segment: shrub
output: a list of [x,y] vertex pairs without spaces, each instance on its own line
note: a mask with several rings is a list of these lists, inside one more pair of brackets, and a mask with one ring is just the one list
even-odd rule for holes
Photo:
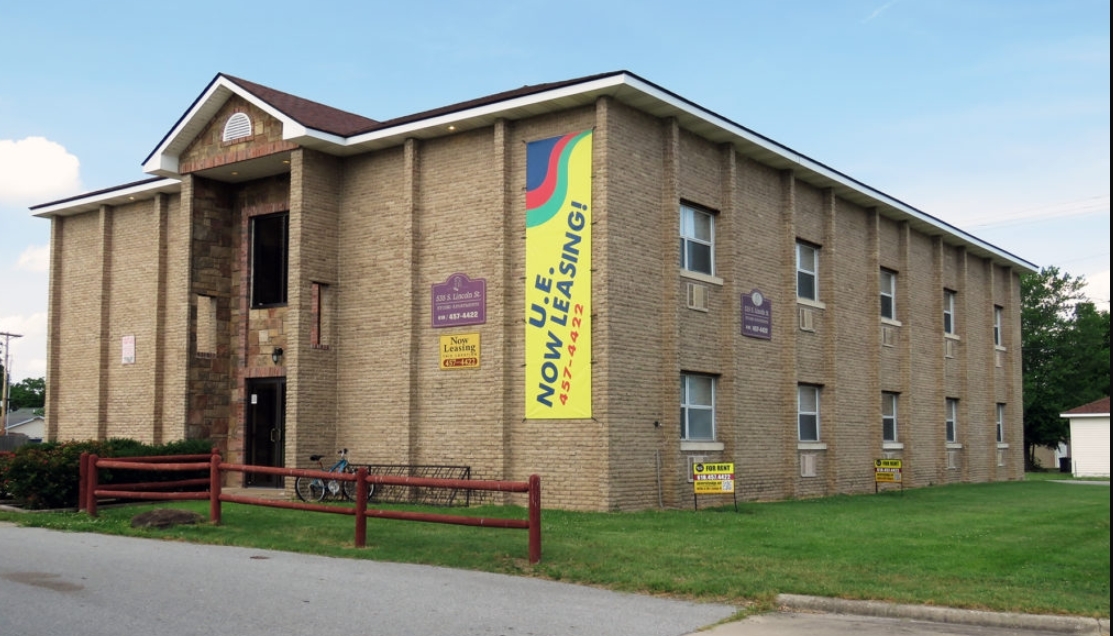
[[9,498],[7,487],[7,483],[8,479],[7,474],[7,470],[14,455],[14,453],[9,451],[0,451],[0,501]]
[[[7,462],[7,468],[0,473],[0,483],[17,504],[32,509],[76,507],[79,490],[80,457],[83,452],[94,453],[101,457],[135,457],[155,455],[206,454],[211,450],[211,443],[204,440],[190,440],[157,446],[146,445],[134,440],[117,438],[104,441],[74,441],[62,443],[52,442],[24,446],[18,449]],[[187,479],[186,473],[163,473],[155,474],[139,471],[102,471],[97,478],[102,483],[132,483],[144,481]]]

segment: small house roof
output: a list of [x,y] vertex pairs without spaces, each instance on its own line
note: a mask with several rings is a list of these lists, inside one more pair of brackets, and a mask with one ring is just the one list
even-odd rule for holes
[[1107,396],[1100,399],[1075,408],[1061,414],[1061,417],[1096,416],[1104,416],[1108,417],[1110,413],[1110,397]]

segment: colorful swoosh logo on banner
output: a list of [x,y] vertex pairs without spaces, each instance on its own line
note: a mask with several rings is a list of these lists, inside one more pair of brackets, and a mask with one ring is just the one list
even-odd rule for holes
[[567,135],[529,144],[527,148],[527,159],[526,228],[534,227],[545,223],[558,213],[565,201],[568,184],[568,163],[576,143],[582,138],[592,133],[588,130],[580,133]]

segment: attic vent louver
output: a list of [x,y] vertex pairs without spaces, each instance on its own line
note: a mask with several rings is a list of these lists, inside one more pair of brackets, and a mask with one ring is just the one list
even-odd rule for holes
[[247,114],[240,112],[232,115],[227,121],[223,131],[223,141],[227,142],[238,139],[252,136],[252,126],[251,121]]

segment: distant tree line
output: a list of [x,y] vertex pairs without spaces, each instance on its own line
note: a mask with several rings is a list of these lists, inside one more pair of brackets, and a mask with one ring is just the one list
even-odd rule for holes
[[[45,378],[28,378],[16,383],[9,384],[8,391],[9,402],[8,409],[14,411],[25,408],[29,408],[41,410],[45,407]],[[0,363],[0,379],[3,379],[4,368]]]
[[1055,448],[1069,439],[1069,422],[1059,414],[1109,395],[1110,379],[1110,315],[1108,310],[1099,310],[1083,296],[1084,279],[1060,272],[1057,267],[1048,267],[1037,273],[1021,277],[1024,414],[1025,453],[1028,466],[1033,468],[1035,446]]

